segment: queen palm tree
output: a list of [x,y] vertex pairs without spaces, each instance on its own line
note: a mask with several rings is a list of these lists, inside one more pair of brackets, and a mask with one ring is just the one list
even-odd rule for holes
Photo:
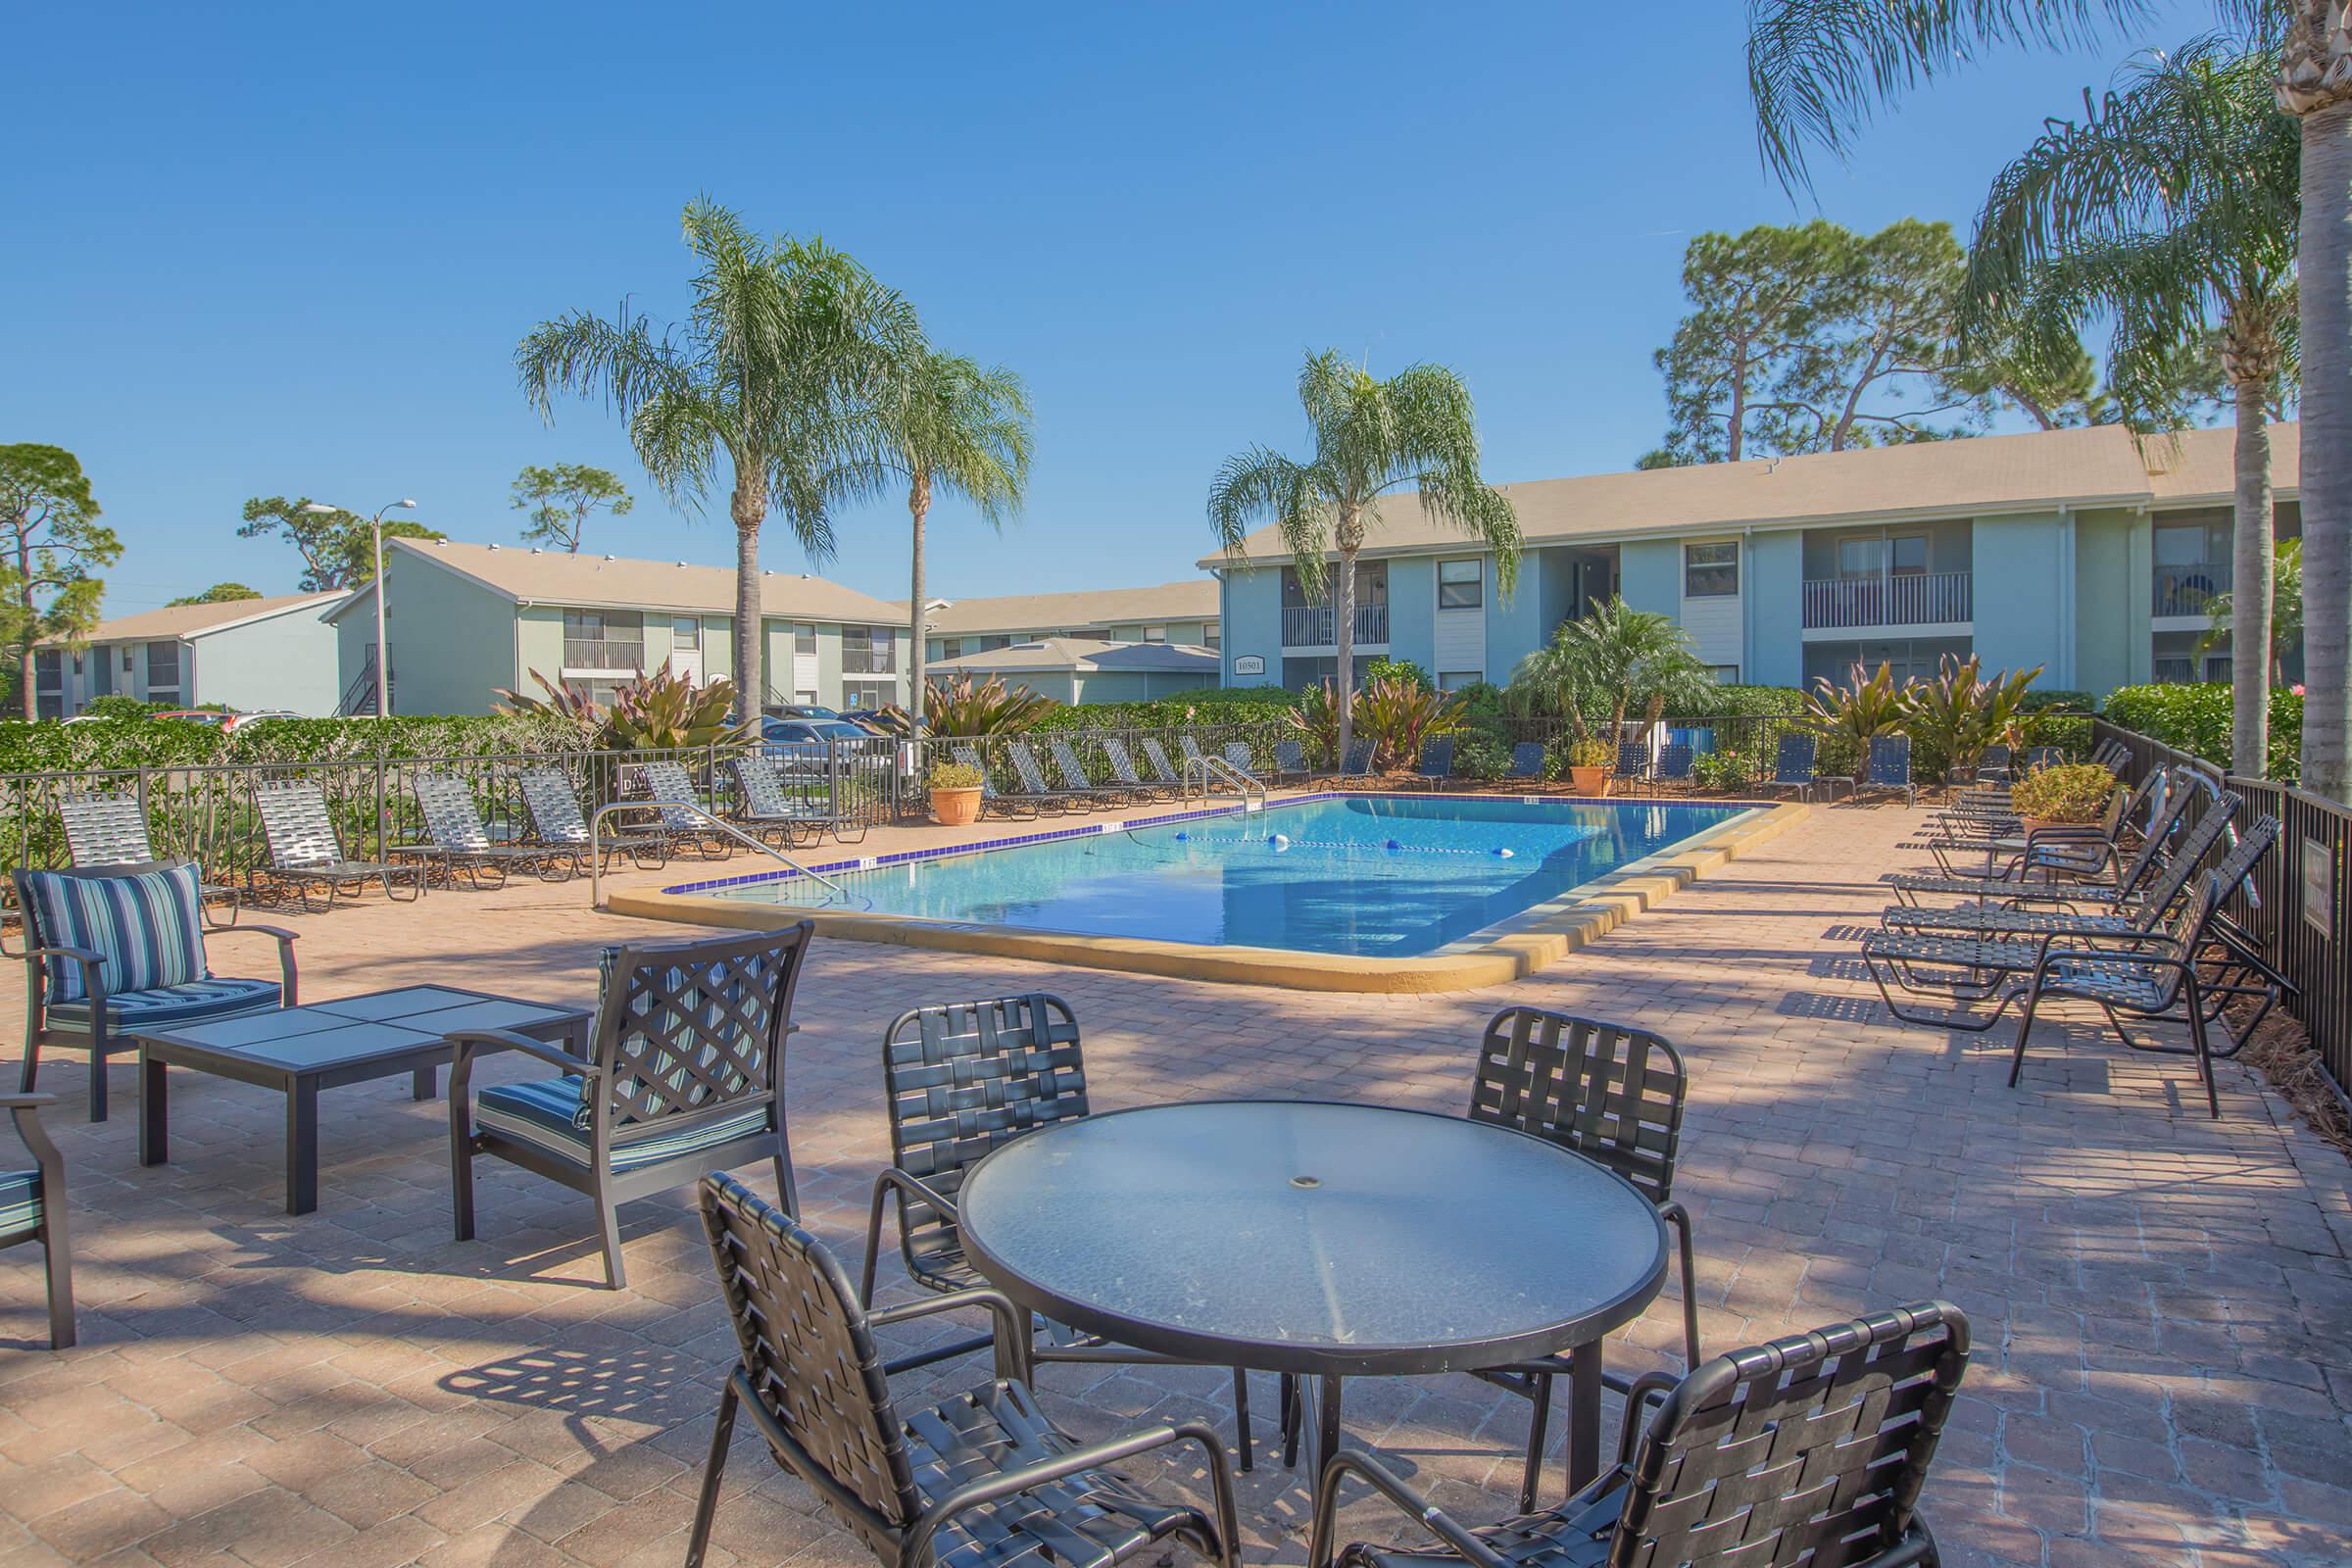
[[1320,602],[1328,555],[1337,557],[1335,662],[1339,755],[1345,756],[1351,739],[1354,612],[1357,557],[1370,530],[1381,521],[1384,494],[1410,485],[1424,514],[1484,544],[1495,557],[1498,587],[1506,596],[1515,589],[1521,540],[1515,511],[1479,473],[1479,446],[1470,395],[1458,375],[1443,366],[1413,366],[1383,381],[1331,350],[1309,357],[1298,379],[1298,395],[1312,433],[1313,454],[1302,462],[1258,445],[1228,459],[1211,487],[1206,512],[1218,541],[1236,566],[1245,564],[1244,539],[1254,526],[1271,523],[1279,529],[1306,599]]
[[[2341,0],[2215,0],[2221,18],[2278,50],[2278,103],[2299,121],[2301,210],[2298,243],[2302,350],[2300,497],[2312,612],[2305,637],[2307,687],[2301,774],[2303,787],[2340,801],[2352,795],[2352,33]],[[2150,0],[1751,0],[1747,65],[1764,159],[1792,190],[1803,186],[1808,151],[1841,149],[1878,110],[1907,88],[1944,74],[1999,46],[2050,48],[2073,44],[2154,13]]]
[[2259,777],[2267,759],[2273,503],[2269,412],[2278,383],[2294,375],[2299,137],[2295,122],[2277,108],[2272,64],[2210,39],[2127,67],[2116,87],[2079,122],[2057,122],[1996,178],[1979,219],[1959,306],[1962,357],[1986,333],[2056,359],[2079,347],[2078,323],[2095,314],[2114,320],[2109,384],[2137,429],[2179,422],[2174,380],[2185,353],[2212,345],[2232,395],[2235,416],[2233,648],[2233,768]]
[[926,626],[925,535],[927,513],[940,491],[962,496],[994,529],[1018,511],[1024,497],[1032,453],[1029,398],[1020,376],[1006,368],[982,367],[971,359],[917,344],[908,363],[895,368],[893,401],[882,412],[882,466],[906,483],[912,534],[910,613],[909,710],[918,720],[924,713]]
[[891,374],[922,340],[913,309],[853,259],[815,239],[761,239],[728,210],[700,198],[683,210],[682,234],[698,265],[688,319],[657,333],[644,316],[621,311],[612,321],[580,311],[541,323],[516,348],[516,365],[525,393],[550,422],[555,392],[602,397],[624,421],[636,455],[665,499],[701,510],[723,456],[732,470],[728,509],[738,534],[733,658],[738,718],[757,715],[762,692],[760,532],[771,510],[780,512],[807,557],[820,563],[833,553],[832,509],[876,494],[884,481],[877,410],[892,401]]

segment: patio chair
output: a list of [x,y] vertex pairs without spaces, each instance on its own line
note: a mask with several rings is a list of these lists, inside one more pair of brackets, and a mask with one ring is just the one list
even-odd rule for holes
[[1056,788],[1047,780],[1035,756],[1025,740],[1014,739],[1005,743],[1005,752],[1021,784],[1022,795],[1044,808],[1057,812],[1092,808],[1098,806],[1114,803],[1121,798],[1117,793],[1106,794],[1089,787],[1076,789]]
[[1226,743],[1221,749],[1222,759],[1246,779],[1262,787],[1269,782],[1268,776],[1258,772],[1250,746],[1245,741],[1236,740]]
[[1881,793],[1902,793],[1907,805],[1916,804],[1917,790],[1912,778],[1911,737],[1903,734],[1874,736],[1869,743],[1864,788]]
[[[199,873],[193,862],[181,860],[62,871],[19,870],[13,874],[26,934],[25,965],[26,1028],[19,1092],[34,1092],[42,1046],[53,1043],[90,1053],[89,1120],[107,1118],[107,1059],[138,1049],[130,1036],[140,1029],[215,1020],[295,1004],[297,981],[293,932],[266,925],[203,926],[198,907]],[[209,936],[260,936],[276,942],[281,976],[274,981],[215,975],[207,952]]]
[[[1969,1360],[1969,1322],[1953,1304],[1929,1300],[1712,1357],[1677,1382],[1656,1372],[1637,1381],[1621,1431],[1618,1463],[1558,1507],[1467,1529],[1368,1453],[1344,1448],[1319,1477],[1307,1568],[1332,1568],[1339,1493],[1349,1476],[1359,1478],[1437,1538],[1442,1549],[1349,1544],[1338,1558],[1348,1568],[1596,1568],[1600,1565],[1740,1565],[1743,1568],[1935,1568],[1936,1540],[1915,1507]],[[1645,1425],[1641,1412],[1652,1396],[1660,1401]]]
[[1145,779],[1138,771],[1136,763],[1123,739],[1114,735],[1103,739],[1101,746],[1117,782],[1139,792],[1139,798],[1163,800],[1172,798],[1180,793],[1180,786],[1170,781]]
[[[1689,1078],[1677,1049],[1651,1031],[1523,1005],[1503,1008],[1489,1020],[1482,1040],[1466,1117],[1539,1136],[1607,1167],[1649,1198],[1676,1235],[1679,1252],[1686,1369],[1697,1367],[1700,1355],[1690,1215],[1672,1198]],[[1543,1463],[1553,1379],[1572,1370],[1572,1353],[1559,1353],[1476,1373],[1484,1380],[1531,1399],[1534,1409],[1520,1491],[1520,1508],[1533,1509]],[[1603,1381],[1625,1394],[1632,1385],[1619,1375],[1604,1372]]]
[[[721,1172],[700,1184],[701,1214],[740,1355],[722,1391],[685,1554],[687,1568],[705,1564],[737,1415],[749,1415],[779,1467],[795,1475],[879,1560],[899,1568],[1109,1568],[1138,1557],[1164,1561],[1175,1544],[1227,1568],[1239,1568],[1239,1530],[1230,1468],[1218,1434],[1200,1423],[1161,1424],[1081,1448],[1042,1413],[1030,1390],[1023,1314],[994,1290],[963,1291],[876,1312],[856,1298],[838,1259],[789,1215]],[[996,1326],[996,1378],[929,1408],[901,1413],[873,1331],[944,1311],[986,1309]],[[1199,1447],[1211,1486],[1213,1516],[1177,1499],[1156,1498],[1105,1465],[1181,1444]]]
[[[304,909],[330,908],[348,890],[354,897],[370,882],[380,885],[388,899],[400,901],[399,886],[407,885],[409,902],[423,895],[425,869],[422,864],[360,860],[345,858],[322,789],[315,783],[299,782],[255,788],[252,798],[262,822],[270,860],[270,880],[293,888]],[[325,904],[314,905],[311,890],[324,888]]]
[[1651,756],[1648,744],[1646,739],[1639,741],[1619,741],[1616,762],[1611,775],[1612,786],[1645,784],[1650,776]]
[[[774,758],[748,752],[729,760],[740,789],[739,822],[756,834],[781,833],[787,847],[815,845],[829,829],[841,843],[862,842],[867,826],[854,815],[813,808],[805,797],[797,794]],[[850,837],[847,828],[855,821],[857,838]]]
[[[561,768],[543,765],[525,769],[519,776],[519,789],[537,845],[570,854],[575,871],[593,849],[590,823],[582,814],[572,781]],[[602,836],[602,858],[608,868],[614,856],[625,855],[641,869],[659,869],[667,863],[667,841],[662,835],[631,828],[614,828],[609,825]]]
[[650,801],[657,808],[651,829],[662,833],[672,855],[691,848],[707,859],[726,858],[735,845],[712,821],[716,814],[701,800],[682,762],[672,760],[647,761],[639,767]]
[[1524,784],[1544,782],[1546,769],[1546,751],[1544,743],[1537,741],[1523,741],[1514,745],[1510,765],[1505,777],[1510,782]]
[[2059,765],[2063,762],[2064,755],[2062,748],[2052,745],[2041,745],[2028,748],[2023,760],[2022,772],[2029,773],[2044,767]]
[[[146,811],[136,796],[86,794],[63,797],[57,808],[68,845],[70,862],[74,868],[95,869],[155,862],[160,858],[153,850]],[[224,902],[229,909],[225,924],[234,924],[240,912],[240,891],[222,884],[203,883],[199,887],[200,906]]]
[[2233,793],[2216,795],[2193,828],[2176,838],[2174,824],[2183,818],[2195,796],[2182,791],[2162,829],[2145,840],[2130,862],[2114,861],[2118,869],[2112,884],[2030,879],[2031,866],[2018,878],[1947,879],[1897,879],[1914,888],[1927,883],[1927,892],[1959,896],[1968,902],[1958,906],[1931,906],[1919,902],[1924,895],[1914,891],[1883,911],[1881,925],[1891,928],[1947,924],[1940,916],[1978,918],[1998,908],[2019,913],[2025,905],[2052,906],[2067,913],[2082,908],[2112,913],[2128,912],[2155,897],[2166,906],[2182,892],[2188,876],[2220,843],[2241,801]]
[[951,748],[951,754],[958,764],[972,768],[981,775],[982,812],[984,816],[993,813],[1002,818],[1034,819],[1039,813],[1039,806],[1034,798],[1021,795],[1007,795],[998,791],[981,760],[978,748],[968,745],[956,745]]
[[55,1096],[27,1093],[0,1096],[0,1107],[6,1107],[34,1163],[33,1168],[0,1171],[0,1250],[37,1240],[43,1250],[51,1349],[73,1348],[77,1338],[73,1296],[71,1247],[64,1160],[41,1123],[38,1110],[57,1102]]
[[1099,784],[1091,780],[1072,743],[1067,738],[1056,736],[1049,741],[1049,753],[1065,789],[1086,792],[1106,803],[1131,802],[1149,798],[1152,792],[1149,786],[1128,784],[1119,780]]
[[429,844],[393,846],[390,855],[415,858],[428,868],[440,865],[446,882],[454,885],[459,871],[465,871],[469,885],[480,888],[484,871],[496,872],[496,886],[504,886],[511,870],[533,869],[546,881],[560,880],[577,870],[573,856],[544,847],[497,843],[490,838],[467,785],[455,777],[431,773],[417,775],[413,788],[430,840]]
[[1980,756],[1973,776],[1980,785],[1995,785],[2005,790],[2012,775],[2014,760],[2014,750],[2006,744],[1994,744],[1986,747]]
[[[1914,902],[1922,895],[2001,896],[2007,888],[2029,889],[2035,877],[2045,888],[2064,880],[2090,883],[2109,876],[2116,887],[2128,891],[2147,875],[2197,800],[2218,801],[2219,790],[2202,770],[2184,768],[2177,781],[2159,769],[2127,798],[2118,792],[2106,823],[2077,827],[2047,827],[2026,836],[2013,824],[2001,830],[1983,826],[1973,832],[1950,830],[1900,846],[1934,852],[1941,869],[1935,873],[1897,873],[1886,879],[1901,898]],[[1947,859],[1952,852],[1984,856],[1988,865],[1984,875],[1954,875]],[[1988,863],[2002,852],[2004,838],[2025,839],[2004,869],[1995,874]],[[2139,839],[2132,860],[2123,860],[2118,841],[2128,827]],[[2144,823],[2136,820],[2142,808],[2149,813]]]
[[1185,784],[1181,770],[1173,766],[1160,741],[1154,737],[1147,737],[1140,742],[1147,761],[1151,766],[1154,776],[1152,781],[1172,791],[1180,798],[1185,792]]
[[1440,736],[1426,741],[1422,748],[1414,782],[1421,787],[1433,790],[1450,782],[1457,743],[1453,736]]
[[2119,775],[2130,763],[2130,751],[2121,741],[2111,738],[2098,742],[2089,759],[2090,763],[2107,767],[2110,771]]
[[[617,1212],[619,1205],[741,1162],[768,1159],[785,1207],[798,1210],[783,1106],[781,1061],[794,994],[813,926],[806,919],[774,930],[690,942],[612,947],[603,952],[597,1014],[586,1059],[507,1030],[453,1031],[449,1096],[455,1236],[461,1242],[474,1239],[473,1160],[496,1156],[594,1199],[609,1289],[625,1284]],[[558,1075],[469,1090],[475,1052],[483,1048],[518,1053],[555,1069]]]
[[1674,742],[1661,746],[1652,778],[1653,788],[1675,787],[1685,790],[1691,789],[1694,779],[1695,756],[1693,747],[1688,743]]
[[1795,791],[1800,801],[1809,803],[1820,781],[1817,774],[1818,737],[1810,732],[1783,732],[1777,742],[1775,771],[1771,787]]
[[1301,741],[1295,739],[1283,739],[1276,742],[1273,750],[1274,765],[1267,775],[1268,779],[1276,783],[1302,782],[1312,778],[1313,770],[1305,757]]
[[1342,759],[1336,775],[1339,780],[1361,781],[1374,777],[1373,764],[1376,749],[1372,740],[1351,738],[1345,755]]

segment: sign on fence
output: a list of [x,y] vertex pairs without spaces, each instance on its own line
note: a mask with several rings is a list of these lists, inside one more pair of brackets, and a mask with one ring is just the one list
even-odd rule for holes
[[2334,863],[2328,845],[2321,840],[2305,837],[2301,842],[2302,917],[2325,940],[2332,940],[2332,912],[2334,906]]

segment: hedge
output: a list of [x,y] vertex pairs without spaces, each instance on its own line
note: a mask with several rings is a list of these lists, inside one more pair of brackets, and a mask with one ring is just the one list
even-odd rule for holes
[[1151,701],[1081,704],[1054,708],[1038,727],[1049,730],[1124,729],[1162,729],[1194,724],[1276,723],[1298,708],[1301,696],[1272,686],[1206,689]]
[[[2230,686],[2220,684],[2166,684],[2119,688],[2108,697],[2104,715],[2116,725],[2200,757],[2226,771],[2230,765],[2233,723],[2233,695]],[[2274,779],[2293,783],[2298,777],[2304,698],[2289,689],[2271,690],[2268,773]]]
[[15,773],[238,763],[292,763],[360,759],[406,759],[541,753],[582,749],[579,733],[570,724],[544,716],[397,716],[390,719],[271,719],[233,733],[197,721],[144,718],[71,723],[0,721],[0,772]]

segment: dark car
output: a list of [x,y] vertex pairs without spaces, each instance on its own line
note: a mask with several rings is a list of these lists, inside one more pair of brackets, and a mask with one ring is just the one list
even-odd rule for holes
[[860,769],[893,765],[894,748],[885,740],[840,717],[816,718],[766,716],[761,719],[761,749],[789,771],[822,773],[828,765],[828,741],[833,757],[847,765],[854,763]]

